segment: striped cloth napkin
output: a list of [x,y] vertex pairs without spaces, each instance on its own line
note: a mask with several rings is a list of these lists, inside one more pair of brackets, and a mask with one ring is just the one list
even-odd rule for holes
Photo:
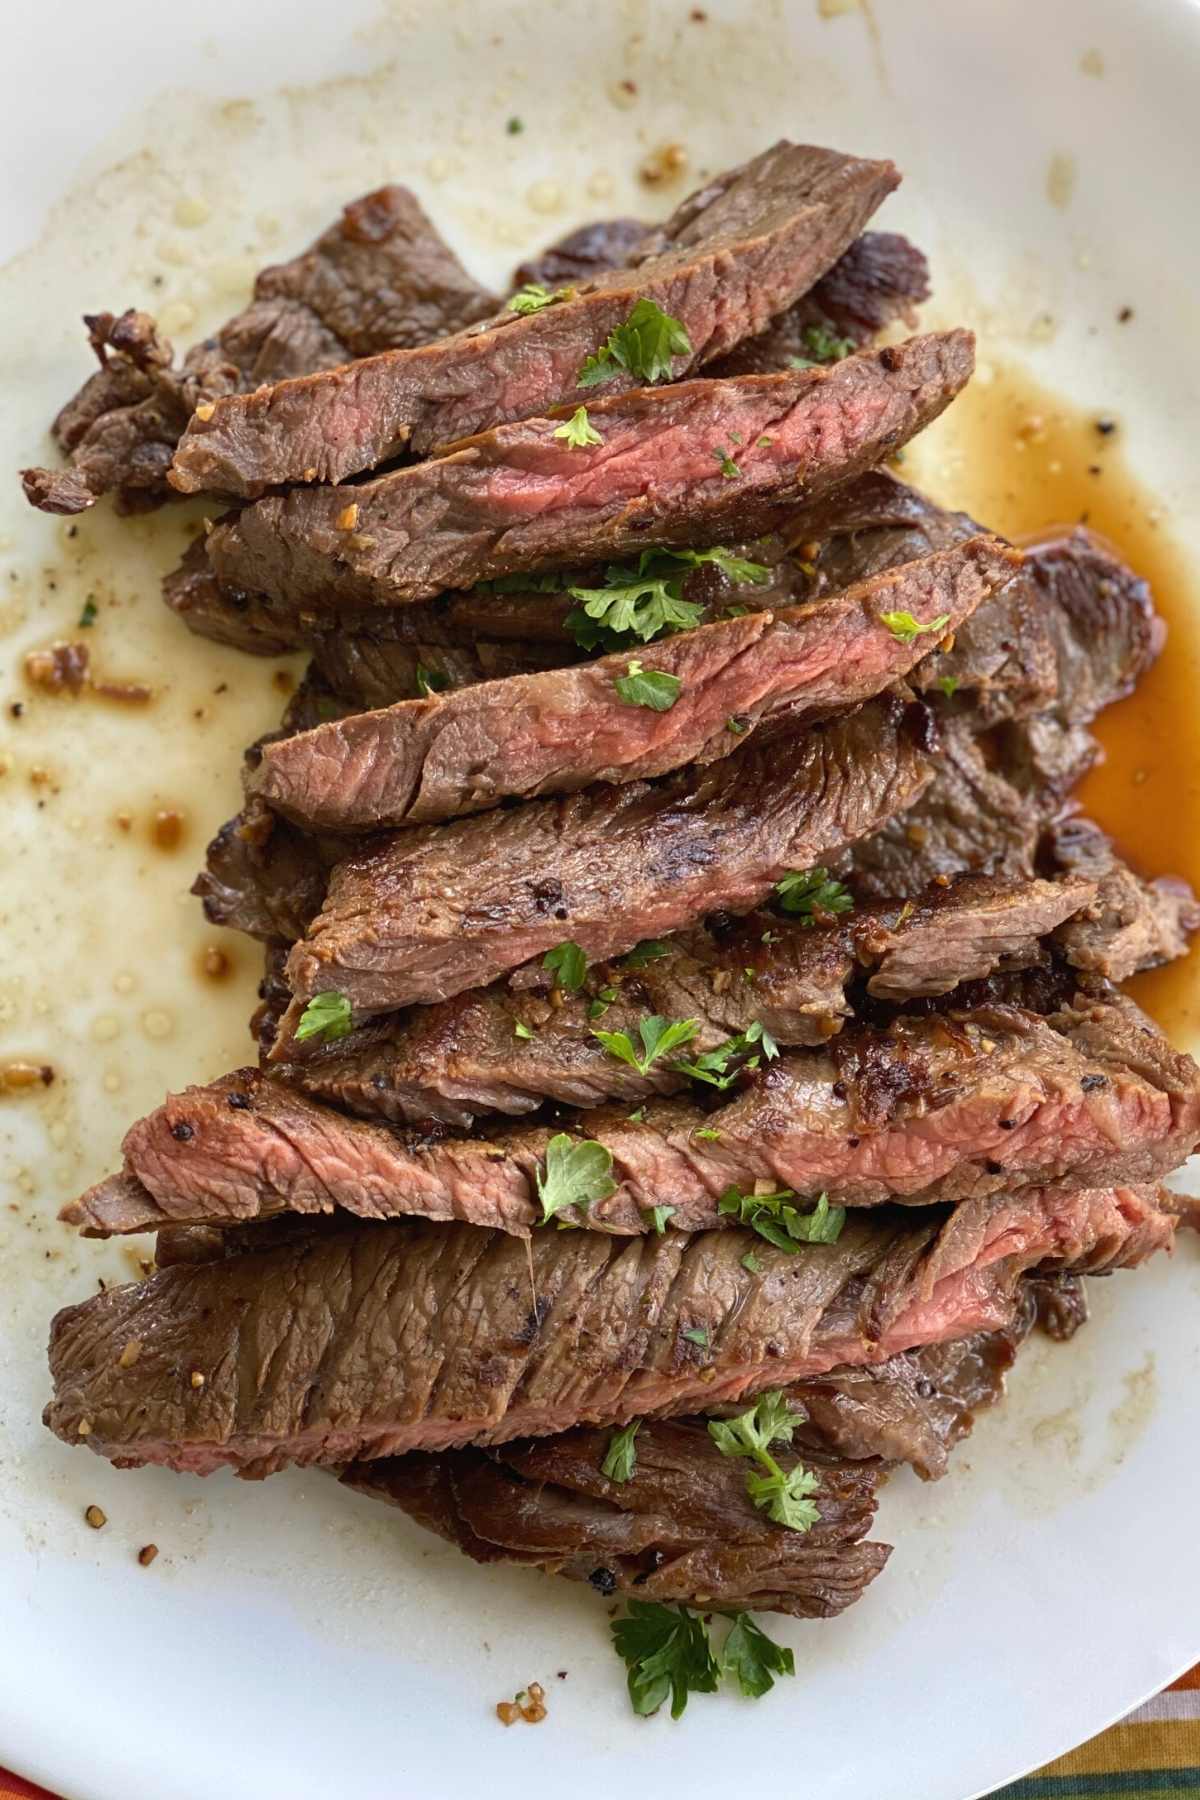
[[[1111,1796],[1118,1800],[1162,1800],[1162,1796],[1184,1795],[1200,1796],[1200,1668],[1199,1664],[1167,1690],[1099,1736],[1028,1777],[995,1792],[989,1800],[1097,1800]],[[0,1800],[55,1800],[55,1796],[20,1777],[0,1770]]]

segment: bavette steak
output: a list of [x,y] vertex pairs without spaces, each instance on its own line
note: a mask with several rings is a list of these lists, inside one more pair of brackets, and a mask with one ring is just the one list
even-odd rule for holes
[[970,1203],[938,1216],[888,1212],[850,1217],[838,1241],[787,1254],[742,1231],[622,1239],[595,1232],[538,1232],[529,1243],[469,1226],[365,1224],[295,1238],[279,1247],[215,1262],[174,1264],[141,1283],[110,1289],[59,1312],[51,1327],[50,1360],[55,1392],[44,1419],[54,1433],[127,1467],[152,1463],[204,1475],[226,1465],[257,1478],[291,1463],[327,1463],[551,1434],[582,1424],[612,1424],[647,1415],[687,1414],[850,1365],[879,1363],[907,1349],[1003,1327],[1012,1316],[1020,1274],[1046,1262],[1084,1272],[1133,1265],[1171,1241],[1175,1222],[1154,1188],[1039,1194]]
[[[835,263],[900,177],[894,166],[782,141],[685,201],[655,236],[653,254],[637,266],[600,274],[527,315],[512,311],[436,344],[363,358],[336,371],[304,376],[249,394],[218,400],[211,416],[193,417],[176,453],[171,479],[182,492],[210,490],[252,497],[279,483],[339,481],[408,449],[423,455],[440,444],[592,394],[577,385],[582,366],[645,300],[680,323],[690,346],[670,359],[675,379],[760,332]],[[615,366],[605,388],[612,394],[635,384],[639,377]]]
[[602,557],[636,555],[649,544],[711,544],[729,530],[743,536],[768,529],[782,517],[872,467],[939,415],[970,378],[974,357],[973,334],[957,331],[919,337],[834,364],[773,375],[689,381],[597,400],[588,410],[599,443],[573,447],[561,417],[534,417],[497,427],[453,446],[448,454],[353,485],[293,489],[261,500],[214,527],[208,539],[209,557],[220,579],[298,605],[399,605],[490,580]]

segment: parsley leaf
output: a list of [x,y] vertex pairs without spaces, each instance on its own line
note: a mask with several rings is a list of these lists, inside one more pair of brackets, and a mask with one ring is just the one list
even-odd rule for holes
[[856,347],[852,340],[837,335],[828,324],[815,322],[804,327],[800,335],[808,354],[791,356],[788,360],[790,367],[801,368],[837,362],[854,352]]
[[88,628],[94,625],[98,614],[98,610],[93,597],[89,594],[86,599],[78,621],[79,628]]
[[536,1035],[533,1029],[525,1023],[521,1021],[517,1021],[514,1025],[514,1036],[519,1039],[524,1040],[532,1040]]
[[552,433],[555,439],[564,439],[570,449],[600,445],[603,441],[602,435],[590,424],[586,407],[580,405],[571,416]]
[[751,1273],[759,1273],[762,1266],[754,1251],[746,1251],[740,1259],[742,1266]]
[[705,1349],[709,1348],[710,1338],[708,1330],[702,1327],[694,1327],[683,1332],[682,1335],[685,1340]]
[[590,1205],[609,1197],[618,1185],[611,1175],[612,1155],[606,1147],[593,1140],[575,1140],[565,1133],[558,1133],[547,1142],[544,1169],[536,1174],[537,1193],[543,1209],[540,1223],[545,1223],[563,1210],[575,1206],[585,1215]]
[[644,1212],[643,1217],[647,1216],[656,1234],[660,1236],[664,1235],[667,1221],[675,1212],[677,1208],[670,1205],[655,1205]]
[[596,995],[589,1004],[588,1011],[588,1019],[597,1019],[603,1017],[609,1007],[617,999],[617,991],[615,987],[607,986],[599,989]]
[[691,341],[681,322],[661,310],[653,301],[643,297],[636,302],[626,321],[612,331],[599,350],[585,360],[576,377],[579,387],[589,387],[612,379],[624,371],[645,382],[651,383],[672,375],[672,357],[692,353]]
[[879,613],[879,620],[901,644],[911,644],[918,635],[930,633],[935,634],[943,632],[949,624],[950,614],[942,614],[924,625],[918,622],[909,610]]
[[518,116],[512,116],[507,120],[505,130],[510,135],[519,135],[524,129],[524,123]]
[[449,676],[442,672],[428,669],[418,663],[416,670],[415,679],[418,695],[424,697],[447,690],[451,685]]
[[770,568],[737,556],[720,545],[706,550],[651,548],[642,552],[634,565],[609,565],[602,588],[569,587],[567,591],[579,604],[567,615],[566,624],[582,649],[623,649],[638,641],[646,643],[663,634],[696,627],[703,619],[703,607],[683,599],[683,587],[689,570],[711,563],[736,585],[761,585],[770,580]]
[[628,1034],[622,1031],[610,1032],[594,1029],[591,1033],[613,1057],[626,1063],[644,1077],[653,1063],[673,1049],[690,1040],[699,1028],[696,1019],[672,1022],[659,1015],[653,1015],[640,1021],[639,1032],[642,1043],[642,1053],[638,1052]]
[[574,297],[574,289],[568,287],[551,291],[541,284],[527,283],[518,290],[507,303],[507,309],[521,316],[530,315],[554,304]]
[[625,676],[614,678],[613,685],[620,699],[628,704],[663,712],[670,710],[678,700],[683,684],[679,677],[664,671],[645,671],[639,661],[635,659],[629,662]]
[[781,1390],[772,1390],[762,1394],[752,1408],[730,1421],[710,1420],[708,1431],[723,1456],[751,1458],[764,1473],[747,1472],[746,1485],[748,1496],[772,1521],[798,1531],[808,1531],[821,1515],[809,1496],[819,1488],[819,1478],[798,1463],[791,1471],[784,1471],[769,1451],[773,1442],[790,1444],[797,1420]]
[[711,1051],[703,1053],[691,1063],[677,1064],[679,1071],[721,1090],[729,1088],[743,1070],[752,1071],[759,1067],[760,1055],[750,1053],[755,1045],[768,1060],[773,1060],[779,1053],[777,1042],[757,1020],[742,1033],[729,1039]]
[[350,999],[335,991],[325,991],[314,996],[305,1007],[295,1031],[296,1041],[301,1042],[316,1038],[331,1042],[349,1035],[352,1028],[352,1009]]
[[634,1711],[643,1717],[655,1713],[669,1696],[673,1720],[684,1713],[690,1692],[715,1692],[721,1675],[703,1621],[683,1605],[676,1608],[630,1598],[627,1616],[612,1622],[611,1631],[616,1652],[628,1666],[628,1689]]
[[636,1419],[622,1430],[612,1434],[606,1453],[600,1465],[601,1473],[613,1482],[627,1483],[635,1473],[637,1458],[635,1439],[641,1423],[641,1419]]
[[837,915],[853,910],[853,898],[843,884],[832,878],[823,866],[806,871],[794,871],[787,874],[774,886],[779,907],[786,913],[799,916],[808,924],[814,923],[819,915]]
[[692,1134],[696,1139],[704,1141],[720,1141],[721,1137],[720,1131],[716,1129],[704,1128],[702,1129],[696,1129]]
[[732,1627],[721,1650],[720,1667],[722,1676],[736,1679],[741,1692],[746,1698],[758,1698],[774,1687],[774,1675],[795,1675],[794,1655],[791,1649],[777,1644],[766,1635],[748,1613],[740,1612],[734,1615]]
[[937,685],[947,699],[952,697],[960,685],[960,678],[950,675],[946,675],[938,678]]
[[719,1197],[718,1212],[723,1215],[736,1214],[740,1224],[751,1229],[767,1241],[790,1254],[796,1254],[803,1244],[829,1244],[837,1241],[845,1224],[846,1208],[830,1206],[827,1194],[821,1193],[811,1211],[802,1213],[792,1202],[798,1198],[791,1189],[783,1189],[775,1193],[745,1195],[733,1184]]
[[735,479],[739,473],[738,466],[728,451],[723,445],[711,452],[719,465],[722,476],[727,479]]
[[623,958],[624,966],[629,969],[640,968],[652,961],[671,955],[671,946],[662,940],[642,940]]
[[542,968],[555,975],[558,987],[573,992],[577,991],[583,986],[587,970],[587,958],[581,947],[573,940],[565,940],[547,952],[542,959]]

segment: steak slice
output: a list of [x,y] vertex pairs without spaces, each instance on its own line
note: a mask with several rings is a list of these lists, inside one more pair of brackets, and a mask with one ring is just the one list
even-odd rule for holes
[[[484,810],[504,798],[576,791],[592,782],[621,783],[656,777],[690,763],[707,764],[728,756],[760,723],[784,712],[797,724],[858,704],[905,675],[939,636],[952,632],[1020,566],[1020,556],[995,539],[980,537],[855,585],[841,595],[800,607],[748,613],[679,633],[633,657],[624,650],[576,667],[482,684],[349,717],[267,746],[250,786],[276,810],[308,827],[352,830],[427,822]],[[665,711],[625,699],[622,684],[631,668],[666,674],[677,685]],[[940,628],[924,638],[890,629],[889,620],[903,615]]]
[[936,417],[965,384],[973,368],[973,336],[958,331],[920,337],[823,368],[724,380],[696,380],[599,399],[588,410],[600,444],[579,448],[564,441],[562,419],[542,416],[499,426],[431,461],[404,467],[361,484],[293,490],[264,499],[217,525],[208,538],[208,554],[220,579],[273,595],[293,605],[403,604],[495,578],[641,551],[648,544],[698,544],[768,529],[787,513],[870,468]]
[[290,262],[260,272],[251,305],[188,353],[181,368],[174,368],[172,352],[145,313],[103,314],[84,320],[101,367],[54,420],[53,435],[69,460],[65,471],[25,470],[22,477],[30,502],[50,512],[79,512],[108,490],[117,489],[119,510],[141,510],[171,497],[166,477],[177,442],[197,404],[216,396],[343,364],[353,358],[421,344],[491,315],[496,302],[467,274],[408,189],[390,185],[353,201],[309,249]]
[[[775,1525],[749,1500],[743,1468],[719,1452],[702,1419],[645,1421],[637,1434],[637,1467],[627,1482],[610,1482],[600,1471],[611,1433],[587,1428],[509,1449],[501,1458],[474,1449],[354,1464],[340,1479],[361,1492],[397,1506],[479,1562],[519,1562],[589,1583],[605,1595],[628,1591],[645,1600],[772,1610],[804,1618],[833,1618],[858,1599],[887,1561],[889,1546],[863,1542],[875,1514],[876,1492],[887,1472],[878,1462],[854,1462],[806,1449],[802,1465],[819,1479],[816,1523],[805,1533]],[[799,1451],[778,1445],[776,1461],[787,1472],[802,1463]]]
[[[281,482],[339,481],[409,449],[419,453],[509,420],[532,416],[591,393],[577,384],[582,365],[624,323],[638,300],[649,301],[680,322],[691,347],[671,360],[677,378],[753,336],[813,285],[855,237],[900,176],[890,162],[872,162],[783,141],[685,201],[658,234],[655,255],[635,268],[602,273],[558,302],[523,316],[511,311],[440,344],[368,357],[342,369],[283,382],[260,392],[219,400],[211,417],[193,417],[175,456],[171,481],[183,491],[211,490],[252,497]],[[611,394],[634,385],[638,378],[620,368],[605,385]]]
[[[809,868],[913,802],[930,776],[927,714],[886,695],[855,714],[774,742],[757,742],[707,770],[537,802],[444,825],[410,828],[336,866],[323,908],[288,960],[296,1017],[316,992],[334,989],[350,997],[356,1019],[480,986],[570,937],[595,961],[631,949],[641,938],[664,936],[715,910],[748,911],[792,868]],[[286,1044],[295,1020],[287,1019],[282,1032]]]
[[1047,848],[1056,867],[1083,872],[1098,885],[1092,901],[1056,931],[1056,939],[1072,966],[1116,982],[1187,954],[1189,937],[1200,927],[1200,905],[1186,882],[1170,875],[1146,882],[1119,860],[1107,836],[1086,819],[1074,818],[1057,823],[1048,834]]
[[333,858],[317,840],[272,813],[262,802],[251,801],[243,812],[223,825],[207,847],[205,868],[197,875],[190,891],[201,898],[206,918],[213,924],[241,931],[264,941],[291,943],[303,937],[324,903]]
[[[852,1217],[835,1245],[804,1246],[792,1257],[741,1231],[622,1239],[592,1232],[540,1232],[529,1243],[463,1226],[361,1224],[218,1262],[174,1264],[141,1283],[110,1289],[58,1313],[51,1328],[50,1363],[55,1390],[44,1421],[65,1442],[86,1444],[122,1466],[160,1464],[202,1475],[224,1466],[258,1477],[291,1463],[328,1463],[548,1435],[582,1424],[609,1425],[644,1416],[692,1413],[850,1365],[879,1363],[904,1350],[1002,1327],[1011,1316],[1021,1271],[1047,1262],[1083,1271],[1132,1265],[1171,1240],[1174,1224],[1152,1188],[1031,1195],[964,1205],[945,1217],[884,1213]],[[131,1341],[142,1346],[135,1360],[120,1354]]]
[[625,217],[612,220],[596,221],[574,229],[516,269],[513,280],[513,291],[527,285],[539,285],[551,290],[566,286],[581,286],[599,274],[626,266],[636,250],[655,228],[642,221]]
[[[1192,1059],[1174,1051],[1132,1004],[1105,994],[1082,997],[1049,1020],[1002,1003],[848,1029],[825,1051],[783,1056],[729,1102],[708,1113],[689,1099],[649,1101],[632,1116],[614,1105],[567,1124],[567,1135],[601,1142],[612,1155],[612,1196],[562,1213],[566,1222],[620,1234],[655,1230],[654,1207],[669,1206],[672,1230],[695,1231],[730,1225],[737,1217],[718,1208],[727,1191],[828,1197],[847,1206],[962,1200],[1055,1183],[1093,1184],[1153,1180],[1179,1166],[1200,1140],[1200,1073]],[[488,1138],[440,1139],[342,1116],[249,1069],[172,1097],[125,1134],[123,1175],[143,1184],[135,1193],[122,1177],[100,1184],[64,1210],[63,1219],[100,1235],[148,1230],[164,1224],[236,1224],[284,1212],[319,1213],[338,1208],[372,1219],[414,1214],[527,1234],[542,1216],[536,1185],[555,1125],[523,1125]]]
[[[467,1130],[478,1112],[532,1112],[547,1099],[588,1108],[613,1098],[631,1102],[685,1088],[688,1078],[669,1065],[654,1064],[645,1075],[606,1053],[591,1027],[624,1032],[637,1044],[639,1022],[648,1015],[696,1021],[697,1032],[683,1053],[690,1062],[757,1025],[783,1045],[814,1046],[828,1042],[854,1010],[851,982],[866,981],[866,993],[892,1002],[947,993],[960,983],[1032,964],[1041,957],[1041,939],[1095,898],[1095,885],[1079,877],[1012,885],[967,878],[947,890],[935,887],[919,901],[867,909],[822,927],[759,913],[725,925],[716,935],[702,929],[668,940],[661,955],[634,969],[619,961],[591,967],[579,992],[553,991],[515,992],[504,982],[374,1023],[363,1032],[275,1070],[280,1080],[361,1116],[419,1123],[433,1119]],[[287,994],[285,987],[258,1027],[260,1043],[269,1050]]]

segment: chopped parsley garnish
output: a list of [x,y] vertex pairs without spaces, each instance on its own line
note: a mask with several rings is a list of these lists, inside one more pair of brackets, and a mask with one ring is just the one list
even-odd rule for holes
[[672,375],[672,357],[691,354],[691,341],[682,323],[664,312],[652,301],[643,297],[636,302],[625,322],[613,330],[598,351],[585,360],[576,377],[578,386],[589,387],[611,380],[624,372],[650,384]]
[[556,439],[564,439],[569,448],[582,448],[599,445],[603,442],[602,436],[590,423],[586,407],[581,405],[577,408],[569,419],[554,430],[553,435]]
[[627,1115],[627,1122],[638,1123],[644,1122],[646,1108],[642,1107],[637,1109],[629,1115]]
[[613,687],[624,703],[662,712],[670,710],[678,700],[683,684],[680,678],[667,672],[644,670],[641,662],[635,659],[628,662],[626,675],[614,678]]
[[726,448],[722,446],[714,450],[712,454],[719,465],[721,473],[726,479],[735,479],[739,473],[738,467],[732,456]]
[[760,1057],[755,1048],[770,1061],[779,1055],[778,1045],[773,1037],[758,1021],[754,1021],[746,1030],[708,1052],[702,1053],[691,1063],[681,1063],[676,1065],[681,1072],[721,1090],[727,1089],[743,1070],[753,1071],[759,1067]]
[[624,966],[629,969],[637,969],[671,954],[671,946],[662,940],[642,940],[623,958]]
[[735,1681],[744,1697],[756,1699],[772,1689],[775,1675],[794,1675],[794,1653],[770,1639],[747,1612],[733,1613],[725,1642],[715,1655],[709,1628],[702,1617],[685,1606],[629,1599],[627,1616],[613,1622],[611,1629],[615,1650],[626,1664],[628,1688],[634,1711],[643,1717],[655,1713],[670,1698],[672,1719],[681,1718],[691,1693],[712,1693],[724,1679]]
[[657,1014],[641,1020],[638,1028],[643,1050],[639,1053],[626,1032],[610,1032],[594,1029],[592,1034],[614,1058],[624,1062],[644,1077],[655,1062],[691,1039],[698,1029],[698,1020],[670,1021]]
[[720,1141],[721,1137],[721,1132],[717,1129],[704,1128],[702,1129],[697,1129],[692,1133],[696,1139],[704,1141]]
[[911,612],[906,610],[881,613],[878,619],[900,643],[911,644],[919,634],[941,634],[949,624],[950,614],[944,614],[924,624],[917,621]]
[[706,550],[652,548],[642,551],[635,564],[608,566],[603,587],[569,587],[567,591],[579,604],[567,615],[566,624],[583,650],[619,650],[638,642],[647,643],[664,634],[696,627],[703,617],[703,606],[683,599],[683,586],[691,569],[712,563],[735,585],[762,584],[770,580],[770,569],[737,556],[719,545]]
[[506,132],[510,135],[519,135],[524,129],[524,124],[522,119],[516,116],[512,116],[506,122]]
[[748,1272],[757,1273],[761,1271],[761,1264],[754,1251],[746,1251],[740,1259],[742,1265]]
[[575,1207],[585,1214],[591,1205],[608,1197],[615,1191],[617,1184],[612,1175],[612,1154],[605,1146],[593,1140],[578,1140],[559,1132],[547,1142],[544,1166],[536,1175],[536,1190],[543,1209],[540,1223],[545,1223],[565,1209]]
[[743,735],[749,728],[749,721],[735,716],[730,716],[726,722],[726,727],[733,735]]
[[746,1489],[752,1501],[774,1522],[796,1531],[807,1532],[821,1517],[809,1496],[820,1487],[819,1478],[799,1464],[786,1473],[771,1454],[770,1446],[777,1441],[790,1445],[797,1420],[780,1389],[763,1393],[753,1407],[731,1421],[711,1420],[707,1429],[723,1456],[752,1459],[763,1473],[746,1472]]
[[610,1006],[617,997],[617,991],[615,987],[608,986],[600,988],[589,1004],[588,1013],[589,1019],[597,1019],[604,1016]]
[[710,1338],[708,1330],[702,1327],[694,1327],[683,1332],[683,1339],[705,1349],[709,1347]]
[[946,675],[938,678],[937,685],[947,699],[952,697],[960,685],[960,678],[950,675]]
[[828,324],[815,322],[804,327],[800,335],[808,354],[789,357],[789,364],[796,369],[837,362],[854,352],[856,347],[852,340],[837,335]]
[[418,664],[416,670],[415,678],[418,695],[424,697],[447,690],[451,685],[449,676],[443,672],[432,670]]
[[607,1451],[600,1465],[601,1473],[613,1482],[627,1483],[635,1473],[637,1458],[635,1439],[641,1423],[641,1419],[636,1419],[622,1430],[612,1433]]
[[657,1235],[661,1236],[665,1234],[667,1220],[676,1212],[677,1208],[670,1205],[656,1205],[644,1211],[644,1215]]
[[536,313],[551,305],[573,298],[575,290],[568,287],[550,291],[543,284],[527,283],[507,302],[507,309],[523,316]]
[[566,940],[549,950],[542,959],[542,967],[554,975],[558,986],[572,992],[578,991],[583,986],[587,970],[587,958],[581,947],[572,940]]
[[784,912],[799,917],[807,924],[813,924],[819,916],[844,914],[853,910],[853,898],[843,884],[832,878],[823,866],[806,871],[793,871],[782,877],[775,887],[777,903]]
[[715,1692],[721,1673],[714,1657],[707,1630],[701,1619],[684,1606],[672,1607],[631,1598],[627,1616],[613,1622],[611,1628],[615,1649],[628,1668],[627,1684],[634,1712],[644,1717],[654,1713],[670,1698],[672,1719],[681,1718],[690,1693]]
[[330,1042],[346,1037],[352,1029],[352,1009],[350,1000],[339,992],[325,991],[314,996],[305,1007],[295,1031],[296,1042],[317,1038]]
[[94,625],[98,614],[98,609],[92,596],[88,594],[83,607],[78,622],[79,628],[89,628]]
[[838,1240],[845,1222],[846,1213],[843,1207],[831,1207],[825,1192],[819,1196],[812,1211],[802,1213],[794,1203],[798,1197],[791,1189],[783,1189],[775,1193],[744,1195],[735,1184],[727,1189],[718,1202],[718,1212],[723,1215],[736,1215],[740,1224],[751,1229],[767,1241],[790,1254],[796,1254],[805,1244],[831,1244]]
[[517,1021],[514,1025],[514,1036],[519,1039],[524,1040],[532,1040],[536,1035],[533,1029],[522,1021]]

